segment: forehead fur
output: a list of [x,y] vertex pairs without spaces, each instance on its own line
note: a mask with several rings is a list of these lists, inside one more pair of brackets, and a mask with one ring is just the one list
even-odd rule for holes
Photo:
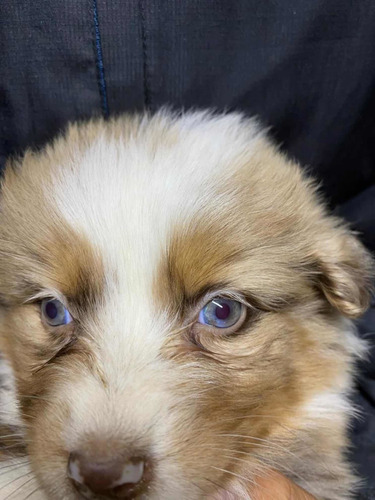
[[[254,252],[263,250],[268,241],[277,237],[275,248],[294,232],[300,244],[299,234],[320,215],[311,191],[303,183],[298,169],[287,163],[264,138],[255,122],[236,115],[214,116],[198,113],[175,117],[160,113],[153,117],[117,119],[105,124],[99,121],[79,127],[72,126],[64,138],[58,140],[41,155],[28,153],[21,169],[8,169],[3,187],[3,211],[9,213],[9,224],[18,225],[17,217],[24,219],[22,237],[29,232],[28,245],[43,232],[47,237],[52,225],[60,237],[59,247],[69,231],[99,250],[109,265],[122,263],[124,275],[130,278],[128,266],[138,274],[137,280],[147,275],[144,268],[154,269],[162,254],[179,245],[184,238],[192,240],[192,245],[203,254],[210,250],[220,251],[228,258],[245,247]],[[22,206],[27,203],[28,213],[21,214]],[[239,248],[233,248],[233,233]]]

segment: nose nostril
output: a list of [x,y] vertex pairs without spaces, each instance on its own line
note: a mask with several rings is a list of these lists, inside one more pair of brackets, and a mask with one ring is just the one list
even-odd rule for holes
[[115,481],[113,487],[120,486],[126,484],[136,484],[140,482],[144,474],[144,461],[138,460],[139,461],[125,463],[123,467],[122,472],[120,479]]
[[133,458],[126,461],[121,459],[102,461],[90,459],[82,455],[76,453],[72,453],[69,459],[68,468],[68,475],[75,485],[79,487],[82,486],[87,487],[92,493],[104,494],[119,490],[123,487],[132,490],[138,486],[143,480],[145,471],[145,463],[143,459]]

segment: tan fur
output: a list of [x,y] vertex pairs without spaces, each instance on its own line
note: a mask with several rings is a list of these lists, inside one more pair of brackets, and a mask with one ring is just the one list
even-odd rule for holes
[[[140,186],[153,182],[152,175],[139,173],[147,162],[180,161],[182,170],[194,167],[178,154],[186,137],[201,125],[194,144],[199,158],[201,143],[220,116],[174,117],[161,113],[154,117],[140,116],[76,125],[41,153],[26,153],[24,160],[8,165],[2,187],[0,230],[0,346],[12,365],[16,381],[20,409],[26,428],[26,443],[32,468],[49,498],[73,500],[77,496],[65,474],[68,457],[77,447],[92,455],[106,456],[154,451],[153,479],[146,498],[171,500],[208,498],[222,488],[230,488],[233,478],[251,482],[268,467],[278,469],[320,498],[339,500],[349,498],[356,481],[354,472],[345,459],[347,426],[351,411],[345,399],[351,390],[355,359],[363,350],[343,317],[355,318],[367,308],[371,262],[366,250],[342,223],[328,215],[317,195],[314,183],[305,177],[298,166],[284,157],[262,134],[255,131],[248,142],[212,145],[226,158],[220,174],[214,171],[188,213],[182,212],[196,194],[187,187],[186,203],[182,200],[181,213],[173,213],[148,286],[139,263],[147,266],[156,247],[152,245],[164,228],[148,235],[151,250],[129,255],[140,284],[139,298],[147,294],[145,317],[124,318],[125,332],[108,322],[110,300],[122,301],[135,281],[123,284],[122,260],[127,262],[129,249],[114,246],[119,266],[105,252],[106,219],[95,219],[91,233],[74,226],[61,211],[55,197],[68,174],[78,174],[89,150],[96,144],[112,144],[119,159],[128,146],[140,164],[140,171],[121,163],[130,184],[138,174]],[[248,306],[247,318],[239,331],[226,336],[196,322],[199,311],[212,296],[225,292],[226,296],[240,297]],[[51,293],[67,302],[75,323],[65,326],[48,328],[41,322],[38,299]],[[156,357],[148,359],[148,337],[139,339],[139,352],[131,349],[142,334],[141,321],[148,332],[155,332]],[[158,222],[165,210],[149,197],[140,206]],[[168,200],[170,188],[155,183],[155,199]],[[244,137],[255,125],[242,119],[236,126]],[[318,410],[320,398],[332,402],[325,413]],[[133,214],[124,212],[118,238]],[[132,196],[124,183],[122,197]],[[145,236],[135,227],[134,239]],[[84,213],[90,222],[92,214],[88,208]],[[129,349],[116,356],[129,341]],[[82,207],[86,202],[89,193],[82,196]],[[139,327],[139,334],[129,337]]]

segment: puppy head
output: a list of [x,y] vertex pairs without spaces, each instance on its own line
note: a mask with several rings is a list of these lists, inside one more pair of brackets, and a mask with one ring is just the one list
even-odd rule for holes
[[[319,427],[312,409],[321,396],[346,391],[350,384],[351,360],[358,346],[351,336],[342,332],[341,316],[356,317],[367,307],[370,260],[362,246],[339,222],[327,216],[310,181],[305,179],[296,165],[286,160],[267,140],[254,123],[237,115],[215,116],[199,113],[175,117],[160,113],[153,117],[135,117],[75,126],[41,153],[27,153],[22,162],[7,167],[2,188],[0,228],[0,259],[1,343],[15,373],[21,411],[26,425],[28,451],[32,465],[46,492],[54,498],[75,499],[77,494],[134,498],[145,493],[151,498],[205,498],[240,471],[244,462],[252,473],[264,466],[280,467],[289,457],[281,443],[295,442],[298,430]],[[336,431],[318,439],[330,440],[331,456],[342,453],[345,421],[341,407],[332,409]]]

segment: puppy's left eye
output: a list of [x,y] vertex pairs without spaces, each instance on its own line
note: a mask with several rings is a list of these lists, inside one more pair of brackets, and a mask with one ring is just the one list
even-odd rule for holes
[[240,302],[233,300],[220,297],[215,298],[206,304],[204,308],[200,311],[198,319],[199,323],[212,326],[216,328],[225,329],[236,329],[241,326],[246,316],[246,306]]
[[55,326],[66,325],[72,321],[69,311],[65,307],[59,300],[55,299],[48,298],[43,300],[41,304],[41,314],[46,323],[51,326]]

